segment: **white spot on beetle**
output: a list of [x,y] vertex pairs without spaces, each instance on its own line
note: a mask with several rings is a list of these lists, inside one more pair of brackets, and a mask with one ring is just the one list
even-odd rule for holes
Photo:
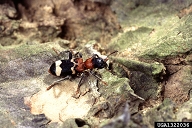
[[70,60],[72,61],[70,62],[75,63],[75,59],[74,58]]
[[75,59],[71,59],[71,62],[75,64],[74,65],[75,66],[71,67],[72,74],[75,74],[76,73],[74,68],[76,68],[74,67],[78,64],[76,63],[75,63]]
[[63,61],[59,60],[55,62],[56,68],[55,74],[58,76],[62,75],[61,74],[62,68],[60,66],[62,62]]
[[75,74],[76,73],[74,67],[71,67],[72,74]]

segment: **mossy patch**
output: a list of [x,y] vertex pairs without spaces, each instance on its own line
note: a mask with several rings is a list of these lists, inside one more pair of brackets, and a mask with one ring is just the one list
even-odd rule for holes
[[122,58],[118,58],[112,57],[114,62],[118,63],[124,66],[130,70],[135,71],[139,71],[144,73],[148,75],[152,75],[153,76],[158,75],[164,72],[165,68],[163,64],[157,62],[153,63],[149,64],[151,63],[147,63],[139,61],[133,60]]

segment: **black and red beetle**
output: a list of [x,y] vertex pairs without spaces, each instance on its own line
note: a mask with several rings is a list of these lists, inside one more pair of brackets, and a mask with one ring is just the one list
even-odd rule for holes
[[107,68],[108,66],[107,62],[108,58],[107,57],[112,54],[118,51],[115,51],[110,54],[104,59],[100,57],[96,54],[89,58],[84,61],[83,60],[82,55],[78,52],[75,54],[74,55],[72,51],[65,51],[69,53],[69,59],[59,60],[55,61],[51,66],[49,70],[49,74],[50,73],[55,76],[57,76],[64,77],[64,78],[59,80],[55,82],[47,88],[47,90],[51,89],[54,85],[60,81],[65,80],[63,79],[68,79],[72,76],[77,76],[83,74],[81,78],[80,82],[79,82],[77,91],[78,91],[84,74],[83,75],[84,72],[89,70],[91,74],[95,76],[97,79],[101,80],[98,76],[94,75],[91,71],[94,69],[100,69]]

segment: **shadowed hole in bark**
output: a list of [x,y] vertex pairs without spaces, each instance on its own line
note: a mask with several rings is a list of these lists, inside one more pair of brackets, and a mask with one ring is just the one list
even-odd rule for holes
[[82,126],[86,125],[86,122],[83,120],[79,118],[76,118],[75,121],[78,127],[82,127]]

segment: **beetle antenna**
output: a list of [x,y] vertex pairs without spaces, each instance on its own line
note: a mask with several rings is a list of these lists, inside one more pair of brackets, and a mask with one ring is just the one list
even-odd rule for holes
[[116,51],[118,50],[112,52],[108,55],[107,56],[104,60],[105,62],[108,61],[108,57],[113,54],[119,51]]
[[116,51],[118,50],[112,52],[108,55],[106,56],[108,57],[113,54],[119,51]]

